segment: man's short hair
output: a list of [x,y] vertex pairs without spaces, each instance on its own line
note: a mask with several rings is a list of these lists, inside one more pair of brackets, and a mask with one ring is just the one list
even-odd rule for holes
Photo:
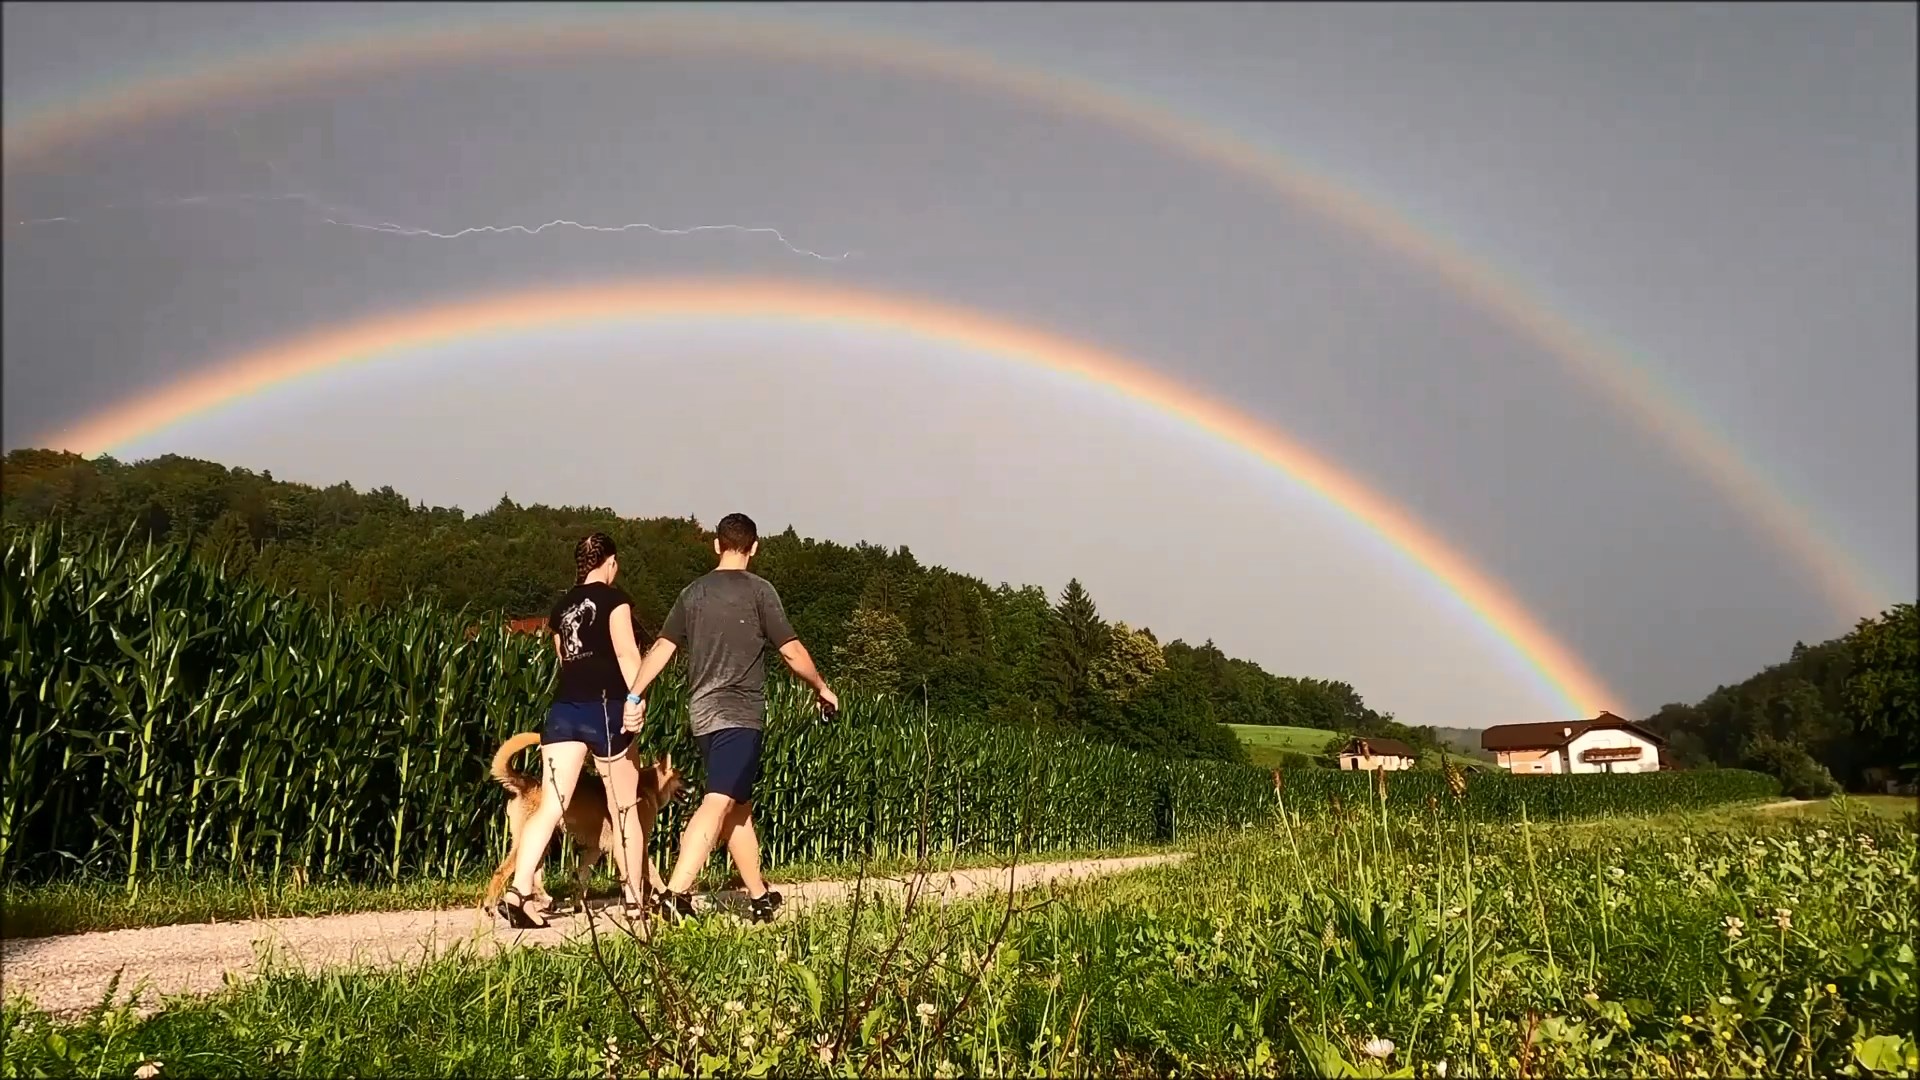
[[757,528],[752,518],[740,513],[731,513],[721,519],[716,528],[716,536],[723,551],[746,553],[754,546],[758,538]]

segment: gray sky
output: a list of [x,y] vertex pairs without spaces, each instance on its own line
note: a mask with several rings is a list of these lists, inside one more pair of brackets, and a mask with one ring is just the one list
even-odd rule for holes
[[[1638,713],[1703,694],[1847,627],[1804,564],[1559,362],[1436,279],[1253,180],[1037,100],[902,72],[707,51],[590,57],[528,54],[404,65],[201,105],[5,166],[4,443],[33,446],[67,423],[250,347],[373,315],[500,290],[651,276],[737,273],[914,294],[1046,329],[1136,359],[1269,421],[1406,508],[1511,590]],[[1097,5],[789,6],[813,27],[868,26],[1097,81],[1238,132],[1391,206],[1496,266],[1671,389],[1848,552],[1891,602],[1916,593],[1915,22],[1911,6]],[[500,496],[712,519],[735,507],[824,538],[886,542],[983,577],[1059,587],[1078,574],[1110,616],[1222,647],[1281,673],[1344,678],[1408,722],[1470,725],[1540,718],[1554,703],[1506,649],[1433,583],[1290,480],[1141,406],[996,359],[894,334],[767,321],[559,329],[331,373],[156,434],[122,455],[184,452],[315,482],[389,483],[417,498],[481,510]],[[197,70],[323,36],[529,14],[453,7],[12,5],[4,22],[6,120],[155,66]],[[295,191],[364,219],[435,229],[548,222],[776,225],[797,246],[860,256],[822,264],[763,236],[550,233],[437,240],[333,227]],[[531,448],[559,432],[577,452],[545,456]]]

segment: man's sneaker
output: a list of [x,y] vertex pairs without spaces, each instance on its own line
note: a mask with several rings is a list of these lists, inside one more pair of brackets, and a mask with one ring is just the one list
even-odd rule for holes
[[692,918],[697,914],[691,895],[662,889],[653,894],[653,906],[657,913],[669,922],[677,922]]
[[759,898],[748,898],[749,920],[756,923],[764,923],[772,921],[776,912],[783,902],[780,892],[770,889]]

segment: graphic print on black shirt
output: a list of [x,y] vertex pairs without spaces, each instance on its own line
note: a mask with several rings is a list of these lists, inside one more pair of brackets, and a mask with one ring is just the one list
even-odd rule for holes
[[629,690],[613,648],[610,630],[612,615],[631,600],[621,591],[606,584],[594,582],[575,586],[555,606],[549,618],[549,630],[559,637],[561,672],[556,700],[566,702],[610,702],[618,707]]

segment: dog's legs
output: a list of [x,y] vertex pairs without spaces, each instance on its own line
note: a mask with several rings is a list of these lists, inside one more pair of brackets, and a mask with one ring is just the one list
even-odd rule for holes
[[490,910],[502,895],[507,879],[512,871],[516,852],[510,848],[508,855],[499,865],[483,892],[480,905],[483,910]]
[[576,873],[576,893],[581,911],[585,911],[587,905],[589,884],[592,873],[602,858],[602,852],[597,848],[587,848],[583,847],[580,852],[580,857]]

